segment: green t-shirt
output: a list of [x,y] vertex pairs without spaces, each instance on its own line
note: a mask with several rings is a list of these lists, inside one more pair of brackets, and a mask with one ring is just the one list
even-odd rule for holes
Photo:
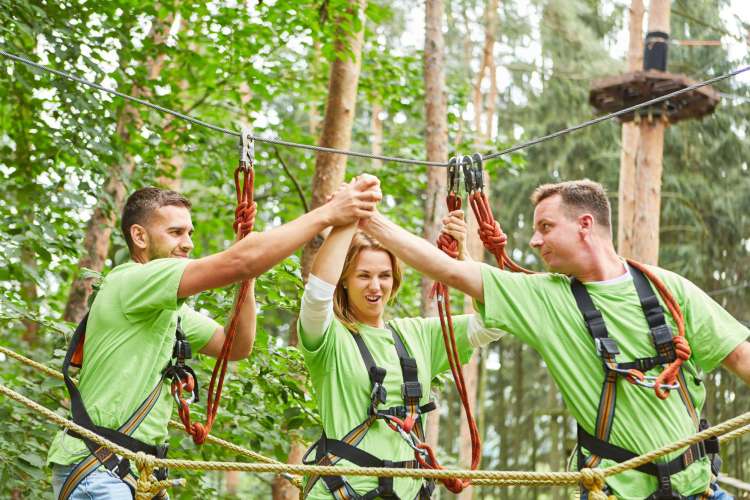
[[[194,354],[203,348],[219,326],[216,322],[196,312],[177,298],[178,286],[189,259],[165,258],[142,264],[131,262],[120,265],[107,274],[91,308],[87,325],[84,347],[84,362],[79,374],[79,388],[87,411],[95,424],[116,429],[124,423],[141,404],[161,377],[161,372],[171,359],[178,315]],[[169,382],[166,381],[156,404],[132,436],[149,444],[164,443],[168,438],[167,424],[172,413],[173,400],[170,394]],[[54,438],[47,457],[47,464],[69,465],[83,459],[89,452],[84,442],[60,431]]]
[[[319,411],[327,438],[340,439],[366,419],[370,400],[371,385],[367,371],[352,335],[337,319],[333,319],[318,346],[310,345],[310,339],[300,326],[301,340],[299,347],[303,354],[310,374]],[[437,375],[449,369],[439,318],[410,318],[392,320],[390,324],[400,335],[409,353],[415,358],[418,368],[418,377],[423,389],[422,405],[429,401],[431,380]],[[377,365],[387,370],[384,385],[387,391],[387,400],[380,408],[402,405],[401,388],[403,378],[392,335],[389,330],[360,325],[360,332]],[[400,436],[379,419],[369,430],[358,447],[380,458],[395,461],[414,460],[414,452]],[[455,337],[462,363],[468,362],[473,350],[468,338],[469,315],[454,316]],[[413,499],[417,494],[423,481],[409,478],[394,478],[394,489],[401,499]],[[363,494],[377,487],[377,477],[350,476],[346,478],[357,493]],[[320,479],[309,495],[309,499],[329,500],[333,498]],[[349,461],[342,460],[336,465],[353,466]]]
[[[570,278],[556,274],[527,275],[502,271],[484,264],[481,271],[484,289],[484,304],[477,304],[487,327],[503,329],[531,346],[541,355],[562,395],[568,410],[587,432],[594,434],[598,406],[604,375],[602,364],[570,288]],[[686,336],[692,349],[692,357],[683,365],[689,391],[699,413],[705,403],[705,388],[700,382],[700,372],[712,370],[746,338],[750,332],[690,281],[663,269],[652,267],[653,271],[662,279],[681,307],[685,320]],[[640,455],[693,434],[696,430],[679,395],[675,391],[665,400],[658,399],[652,390],[641,388],[621,379],[617,383],[616,407],[610,442]],[[586,287],[595,305],[603,315],[610,337],[615,339],[621,352],[616,359],[623,362],[656,354],[632,278],[607,283],[587,283]],[[658,488],[655,477],[637,471],[630,471],[607,478],[607,483],[619,499],[643,499]],[[672,478],[672,484],[683,496],[703,492],[710,482],[709,460],[705,458]],[[662,301],[668,323],[676,333],[676,326]],[[599,467],[610,467],[614,463],[604,459]],[[648,375],[658,374],[662,368],[654,368]]]

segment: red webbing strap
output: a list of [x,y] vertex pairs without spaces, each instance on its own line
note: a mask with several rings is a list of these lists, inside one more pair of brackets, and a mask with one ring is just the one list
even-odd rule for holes
[[[187,433],[191,435],[195,444],[203,444],[209,434],[218,411],[225,376],[228,364],[228,359],[237,330],[240,312],[249,292],[249,279],[241,282],[238,292],[233,313],[228,327],[225,332],[225,339],[219,356],[214,367],[208,391],[207,404],[207,417],[205,425],[199,422],[191,422],[190,415],[189,402],[182,398],[182,388],[186,386],[185,382],[175,379],[172,383],[173,394],[177,394],[180,403],[178,407],[179,415]],[[255,217],[256,208],[253,197],[254,172],[252,162],[241,162],[234,173],[234,178],[237,196],[237,203],[233,228],[239,241],[252,231]],[[192,388],[192,380],[189,385]]]
[[[477,470],[481,458],[481,442],[477,426],[471,409],[456,341],[450,306],[450,293],[448,288],[445,284],[437,282],[433,286],[431,295],[437,298],[438,309],[446,351],[456,388],[467,418],[472,446],[471,470]],[[415,445],[427,454],[427,460],[419,453],[415,453],[415,457],[422,468],[431,469],[444,469],[437,461],[434,451],[428,444],[423,442]],[[437,246],[452,258],[458,258],[458,243],[452,236],[442,233],[438,239]],[[457,494],[470,485],[471,481],[458,478],[440,479],[443,485],[450,491]],[[461,198],[454,192],[450,192],[446,200],[449,212],[461,209]]]

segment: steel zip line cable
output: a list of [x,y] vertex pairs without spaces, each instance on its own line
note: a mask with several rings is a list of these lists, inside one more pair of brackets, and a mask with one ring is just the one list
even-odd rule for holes
[[[494,159],[588,127],[642,109],[696,89],[734,77],[750,70],[750,66],[746,66],[728,73],[691,85],[685,88],[650,100],[558,131],[550,134],[523,142],[497,152],[481,156],[483,161]],[[60,76],[90,87],[148,107],[184,120],[191,123],[228,135],[239,137],[240,133],[204,121],[179,112],[121,92],[103,86],[60,70],[53,69],[25,58],[0,49],[0,55],[35,68]],[[369,153],[336,149],[257,136],[252,136],[255,141],[264,143],[309,150],[407,164],[440,167],[448,167],[448,162],[438,162],[379,155]]]

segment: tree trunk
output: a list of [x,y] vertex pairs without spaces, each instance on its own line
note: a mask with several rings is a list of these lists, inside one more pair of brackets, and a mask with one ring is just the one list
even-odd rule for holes
[[[493,114],[495,106],[493,101],[490,105],[490,99],[495,99],[497,94],[494,57],[495,35],[498,6],[498,0],[487,0],[485,11],[485,37],[480,65],[473,91],[474,123],[476,142],[483,143],[490,139],[492,132],[491,125],[493,118],[489,113],[491,108]],[[488,116],[486,120],[487,128],[484,132],[482,129],[482,117],[484,109],[482,91],[482,83],[484,78],[486,71],[490,80],[490,93],[487,97]]]
[[[618,199],[619,212],[618,221],[618,249],[620,254],[629,258],[633,257],[633,251],[635,223],[634,217],[635,209],[635,177],[637,152],[639,147],[640,129],[635,122],[627,122],[622,125],[622,129],[619,188]],[[642,24],[644,12],[643,0],[632,0],[629,12],[629,47],[627,59],[627,70],[631,72],[641,69],[643,65],[643,39]]]
[[[640,145],[636,156],[635,195],[635,226],[633,242],[633,258],[642,262],[653,265],[658,264],[660,215],[661,185],[665,122],[658,118],[652,119],[650,115],[640,121]],[[649,32],[659,31],[670,34],[670,0],[651,0],[648,27]]]
[[[361,20],[362,29],[357,33],[350,36],[341,36],[336,42],[337,57],[331,65],[327,103],[321,136],[319,145],[330,148],[347,149],[351,146],[351,133],[355,112],[356,97],[361,61],[361,51],[364,35],[364,12],[366,0],[352,0],[351,8],[356,10]],[[312,185],[311,209],[316,208],[324,204],[328,196],[335,191],[343,181],[347,157],[343,155],[321,152],[317,152]],[[314,257],[322,242],[322,238],[317,238],[305,245],[302,254],[302,271],[304,278],[308,274]]]
[[[427,161],[447,162],[448,150],[447,97],[444,76],[444,47],[443,30],[444,7],[442,0],[427,0],[425,8],[425,38],[423,62],[424,70]],[[444,168],[436,167],[428,167],[427,192],[425,202],[425,212],[423,228],[423,236],[427,241],[435,242],[439,233],[441,221],[447,211],[444,199],[446,192],[446,172]],[[430,298],[432,281],[423,276],[421,283],[421,312],[423,316],[434,316],[437,312],[434,300]]]
[[[134,167],[134,160],[126,154],[123,162],[111,166],[107,182],[104,188],[103,196],[88,223],[84,243],[84,253],[78,264],[79,269],[84,267],[97,271],[102,271],[109,251],[110,237],[125,200],[125,188],[124,179],[132,174]],[[63,317],[67,321],[79,323],[88,309],[88,300],[92,293],[92,279],[83,279],[79,277],[71,285]],[[124,104],[117,122],[116,133],[125,145],[131,140],[129,128],[131,124],[138,130],[142,125],[138,110],[130,104]],[[150,36],[157,45],[164,43],[170,29],[171,15],[167,18],[154,23]],[[149,79],[158,79],[165,60],[165,54],[160,54],[147,60]],[[148,92],[135,84],[130,91],[132,96],[148,96]]]
[[[358,16],[361,22],[360,32],[348,35],[340,31],[335,43],[337,56],[331,65],[325,115],[319,145],[330,148],[347,149],[351,147],[351,132],[354,118],[364,32],[366,0],[352,0],[350,9]],[[328,196],[334,192],[344,179],[347,156],[318,152],[312,184],[311,208],[316,208],[324,204]],[[276,476],[272,487],[274,500],[293,500],[299,497],[298,490],[282,477]],[[303,278],[307,279],[314,258],[322,242],[322,238],[318,237],[304,246],[301,262]],[[300,463],[305,450],[302,444],[292,441],[287,461],[291,463]],[[289,345],[296,345],[298,341],[296,328],[291,328]]]

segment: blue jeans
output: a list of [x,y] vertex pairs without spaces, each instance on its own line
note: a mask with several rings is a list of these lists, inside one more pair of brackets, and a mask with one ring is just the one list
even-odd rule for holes
[[[713,500],[734,500],[734,497],[724,490],[719,487],[717,482],[713,482],[710,486],[712,492],[708,499]],[[688,497],[687,496],[687,500],[702,500],[704,497],[701,495],[692,495]],[[588,500],[588,491],[584,491],[581,495],[580,500]]]
[[[118,477],[113,473],[102,467],[91,473],[81,481],[69,497],[69,500],[133,500],[133,496],[129,487]],[[52,482],[55,498],[56,500],[68,475],[72,472],[75,465],[63,466],[55,464],[52,469]]]

